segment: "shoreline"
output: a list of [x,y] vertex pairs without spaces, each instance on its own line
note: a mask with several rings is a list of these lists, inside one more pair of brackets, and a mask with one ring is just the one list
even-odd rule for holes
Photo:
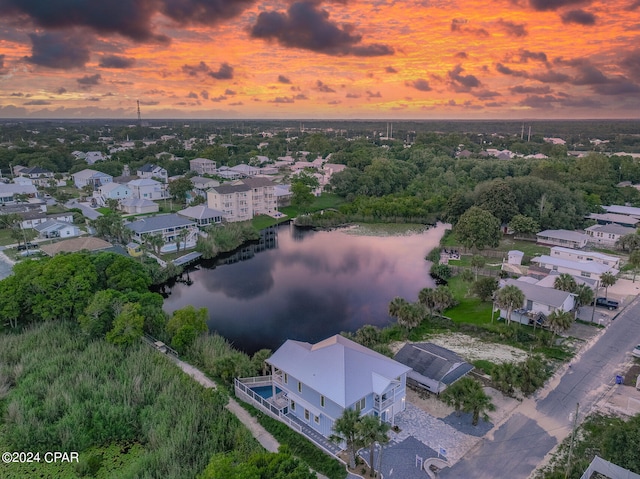
[[[0,250],[0,280],[4,279],[12,274],[13,267],[17,262],[8,257],[4,252],[5,251]],[[4,267],[5,263],[7,265],[6,272]]]

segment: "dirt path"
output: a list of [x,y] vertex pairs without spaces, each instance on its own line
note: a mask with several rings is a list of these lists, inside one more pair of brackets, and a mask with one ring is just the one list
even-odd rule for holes
[[[232,413],[249,429],[256,440],[269,452],[278,452],[280,444],[271,434],[258,423],[257,419],[252,416],[231,397],[225,407]],[[206,388],[213,389],[217,388],[216,384],[201,371],[193,366],[170,355],[167,356],[184,372]]]

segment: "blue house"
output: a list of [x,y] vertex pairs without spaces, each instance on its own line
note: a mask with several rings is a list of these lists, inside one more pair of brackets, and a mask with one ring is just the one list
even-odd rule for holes
[[342,414],[345,409],[357,409],[362,415],[371,414],[379,417],[384,421],[394,425],[394,416],[405,409],[406,377],[411,368],[356,343],[340,335],[336,335],[315,344],[292,340],[288,340],[266,361],[271,367],[271,377],[236,379],[236,394],[243,399],[261,403],[261,408],[301,432],[308,429],[327,438],[333,433],[333,424]]

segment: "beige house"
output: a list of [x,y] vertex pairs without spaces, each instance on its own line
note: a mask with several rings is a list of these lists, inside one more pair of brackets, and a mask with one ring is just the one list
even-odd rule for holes
[[227,221],[244,221],[252,219],[255,215],[264,214],[274,214],[277,210],[275,188],[274,183],[267,179],[263,178],[249,178],[232,183],[221,185],[210,189],[207,193],[208,207],[213,209],[222,211]]
[[196,171],[199,175],[208,174],[216,174],[216,162],[212,160],[204,158],[196,158],[189,161],[190,171]]

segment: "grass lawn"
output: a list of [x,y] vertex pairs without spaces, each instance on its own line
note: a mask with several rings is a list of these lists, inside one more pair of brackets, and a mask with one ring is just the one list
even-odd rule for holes
[[[471,264],[471,260],[472,256],[468,255],[461,255],[459,260],[449,260],[448,263],[453,266],[458,266],[470,268],[474,271]],[[491,257],[484,257],[485,261],[485,265],[481,268],[500,270],[502,266],[502,263],[499,258]]]
[[458,305],[445,311],[444,314],[449,317],[456,323],[482,324],[491,322],[491,312],[492,304],[488,302],[482,302],[478,298],[468,295],[470,284],[463,281],[457,277],[449,279],[448,286],[458,303]]
[[4,246],[9,244],[13,244],[17,242],[16,241],[11,235],[11,230],[9,229],[0,229],[0,245]]
[[291,218],[285,215],[279,218],[274,218],[270,216],[266,215],[259,215],[253,217],[252,221],[252,225],[256,230],[261,230],[288,220]]
[[[308,208],[308,212],[314,212],[330,208],[336,208],[346,202],[344,198],[330,193],[324,193],[320,196],[315,198],[313,203]],[[297,207],[293,205],[279,208],[279,210],[290,218],[294,218],[303,212]]]
[[53,205],[48,205],[47,208],[47,214],[57,214],[64,213],[68,211],[68,208],[67,208],[60,204],[57,204]]
[[107,207],[98,207],[100,208],[96,208],[96,212],[97,211],[103,214],[107,214],[111,212],[111,209]]
[[[489,249],[494,249],[500,251],[519,250],[524,252],[528,256],[534,256],[546,254],[549,254],[550,248],[546,246],[537,245],[535,242],[519,240],[514,240],[513,237],[508,236],[503,238],[497,248],[486,248]],[[460,242],[456,237],[453,231],[451,233],[447,233],[443,238],[440,245],[446,248],[460,246]],[[477,253],[482,255],[482,250]]]

